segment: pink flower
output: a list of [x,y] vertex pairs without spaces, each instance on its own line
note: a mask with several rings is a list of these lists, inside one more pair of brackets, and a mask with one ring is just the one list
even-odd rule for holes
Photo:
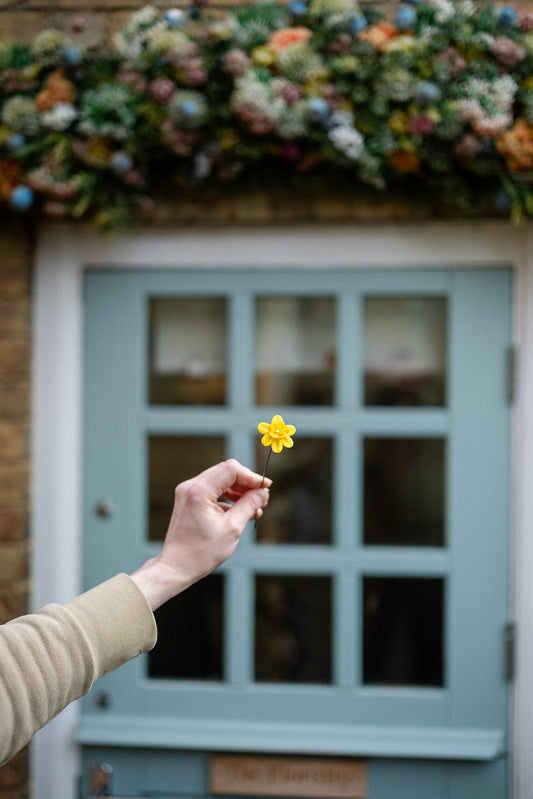
[[431,134],[435,128],[435,124],[425,113],[419,113],[410,118],[409,125],[411,132],[417,135],[423,136]]
[[338,55],[346,54],[350,51],[352,44],[352,37],[346,32],[341,32],[334,41],[329,44],[327,48],[328,52]]
[[276,90],[276,94],[284,100],[288,105],[292,105],[300,100],[303,95],[301,88],[296,84],[288,82],[282,82]]
[[301,156],[301,152],[299,148],[296,144],[292,143],[287,143],[283,145],[282,152],[283,156],[286,161],[293,162],[299,160]]
[[207,72],[203,67],[201,59],[195,57],[187,66],[183,78],[185,83],[190,86],[199,86],[204,84],[207,79]]
[[222,65],[225,72],[233,78],[238,78],[243,76],[251,63],[251,59],[249,57],[244,51],[237,48],[233,48],[225,53],[222,59]]
[[527,10],[521,12],[519,16],[519,23],[521,30],[526,31],[533,30],[533,11]]
[[510,69],[524,59],[526,52],[525,48],[507,37],[503,36],[496,36],[492,44],[491,49],[501,66]]
[[81,33],[85,31],[88,25],[88,19],[83,15],[80,14],[73,17],[70,26],[70,30],[74,33]]
[[448,66],[452,78],[456,78],[467,68],[467,62],[455,47],[449,47],[439,55],[439,60],[444,62]]
[[134,93],[141,94],[145,91],[147,84],[146,76],[141,71],[137,70],[126,64],[122,64],[117,75],[117,79],[119,83],[129,86]]
[[267,135],[272,132],[274,126],[268,119],[259,117],[250,122],[250,130],[253,134],[258,135]]
[[189,41],[184,41],[176,43],[165,55],[165,59],[169,65],[179,69],[186,67],[191,59],[197,56],[197,46],[195,42]]
[[483,145],[479,138],[472,134],[466,134],[454,145],[454,152],[457,157],[463,159],[470,159],[475,157],[482,149]]
[[155,79],[150,85],[149,90],[151,97],[158,103],[165,106],[172,98],[176,92],[176,86],[170,79],[163,77]]

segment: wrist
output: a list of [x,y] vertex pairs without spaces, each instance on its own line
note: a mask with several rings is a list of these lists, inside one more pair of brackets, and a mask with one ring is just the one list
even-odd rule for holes
[[181,581],[175,569],[165,562],[158,556],[148,561],[130,576],[145,597],[150,607],[154,611],[170,599],[185,589],[187,584]]

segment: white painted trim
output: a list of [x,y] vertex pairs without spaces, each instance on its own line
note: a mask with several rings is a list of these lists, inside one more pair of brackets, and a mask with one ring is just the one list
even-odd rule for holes
[[[34,607],[53,601],[63,602],[77,593],[80,587],[81,507],[81,428],[83,299],[81,291],[83,270],[87,265],[129,268],[231,267],[236,268],[310,268],[417,267],[421,268],[514,265],[517,278],[515,336],[521,351],[521,384],[514,421],[513,496],[514,549],[512,599],[518,624],[518,673],[514,691],[513,760],[513,799],[529,799],[533,776],[530,742],[533,738],[533,693],[530,689],[530,676],[533,672],[533,529],[533,275],[533,226],[517,228],[505,222],[472,224],[444,222],[383,225],[328,225],[269,227],[190,227],[182,229],[137,231],[109,239],[71,225],[51,224],[41,228],[35,266],[33,482]],[[33,752],[33,799],[48,799],[52,796],[75,799],[79,754],[73,742],[77,716],[75,707],[65,711],[36,737]]]

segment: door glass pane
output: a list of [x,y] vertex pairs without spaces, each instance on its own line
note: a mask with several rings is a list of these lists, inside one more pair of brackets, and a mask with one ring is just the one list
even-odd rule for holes
[[363,628],[364,643],[363,654],[363,680],[364,684],[439,686],[443,684],[443,633],[444,629],[443,612],[444,590],[442,578],[420,578],[374,577],[364,577],[363,586],[363,605],[364,609]]
[[364,302],[364,401],[366,406],[441,406],[445,405],[446,385],[446,326],[446,298],[388,297],[367,297]]
[[226,342],[227,338],[226,303],[225,298],[205,298],[184,297],[180,298],[151,299],[150,304],[150,343],[149,400],[151,404],[203,405],[220,405],[226,402],[226,369],[227,361]]
[[364,544],[371,545],[444,546],[445,488],[445,444],[442,438],[366,438],[364,442],[364,503],[363,530]]
[[150,677],[161,678],[212,680],[222,680],[223,673],[223,575],[211,575],[188,589],[156,610],[154,614],[158,629],[158,640],[156,646],[148,655],[148,673]]
[[303,576],[279,576],[269,575],[256,577],[255,628],[255,680],[259,682],[306,683],[331,683],[331,581],[329,577]]
[[261,297],[256,302],[256,385],[257,405],[329,405],[333,404],[336,350],[335,345],[335,304],[333,298],[291,297]]
[[175,488],[177,484],[192,477],[201,471],[224,459],[225,455],[225,439],[221,436],[152,435],[148,438],[148,514],[148,536],[151,541],[162,541],[166,533],[173,505]]
[[[297,445],[291,450],[283,450],[283,455],[274,453],[270,457],[267,474],[274,482],[270,492],[270,499],[268,507],[256,526],[256,539],[259,543],[292,544],[330,544],[332,539],[332,440],[328,438],[306,438],[299,435]],[[256,471],[262,473],[268,451],[257,441]]]

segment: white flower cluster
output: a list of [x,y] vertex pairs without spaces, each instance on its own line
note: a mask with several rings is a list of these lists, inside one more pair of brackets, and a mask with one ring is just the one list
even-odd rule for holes
[[454,17],[456,13],[456,8],[451,0],[429,0],[429,4],[436,9],[435,17],[438,22],[442,23]]
[[77,117],[78,113],[76,109],[72,103],[64,102],[59,102],[51,109],[43,113],[41,119],[44,125],[57,131],[65,131]]
[[248,117],[260,117],[272,123],[276,124],[286,104],[283,99],[274,95],[271,86],[259,80],[251,69],[241,78],[235,81],[235,88],[231,100],[231,108],[241,116]]
[[128,19],[125,25],[113,38],[113,43],[118,52],[123,56],[129,58],[135,58],[142,52],[143,44],[146,37],[146,30],[153,26],[157,22],[158,16],[158,12],[156,8],[150,5],[146,5]]
[[336,112],[331,116],[328,136],[335,147],[339,150],[350,160],[356,161],[360,158],[364,151],[364,137],[354,126],[353,116],[347,112]]
[[514,79],[509,75],[503,75],[492,81],[476,78],[472,78],[465,82],[463,86],[466,96],[461,98],[457,102],[462,120],[470,123],[475,133],[482,137],[495,137],[511,126],[513,121],[512,109],[515,95],[518,87]]

